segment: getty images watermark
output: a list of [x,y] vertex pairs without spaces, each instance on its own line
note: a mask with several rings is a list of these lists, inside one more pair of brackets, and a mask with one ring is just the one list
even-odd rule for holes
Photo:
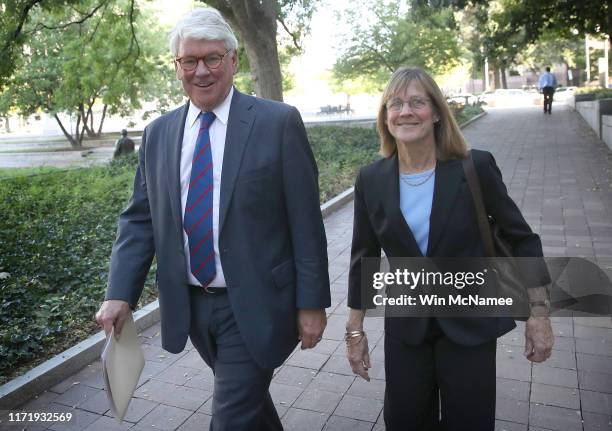
[[612,273],[609,269],[601,268],[592,261],[582,258],[362,258],[361,263],[361,308],[368,308],[368,315],[384,315],[388,317],[428,316],[447,317],[505,316],[519,318],[529,316],[529,302],[528,289],[543,286],[548,287],[552,316],[588,315],[599,315],[612,316],[612,284],[606,272]]

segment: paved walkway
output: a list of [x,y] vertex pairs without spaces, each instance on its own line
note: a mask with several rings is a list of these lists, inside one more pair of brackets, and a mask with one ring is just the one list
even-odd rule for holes
[[[464,130],[472,146],[493,151],[512,194],[535,230],[542,234],[546,255],[594,256],[602,266],[612,269],[612,155],[573,110],[557,107],[553,116],[544,116],[538,108],[495,110]],[[497,430],[517,431],[560,430],[612,430],[612,319],[608,318],[555,318],[553,325],[557,337],[553,356],[544,364],[533,365],[522,357],[523,325],[499,340],[497,355]],[[346,289],[352,222],[351,204],[326,219],[332,290],[332,305],[323,341],[313,350],[295,352],[276,373],[271,386],[272,395],[287,430],[383,430],[382,411],[384,387],[382,324],[381,319],[367,319],[365,324],[372,348],[373,380],[369,383],[354,377],[345,359],[343,337],[346,314]],[[73,412],[74,418],[70,424],[52,424],[52,430],[208,430],[212,390],[212,374],[192,347],[177,355],[166,353],[160,347],[159,324],[142,333],[147,362],[141,382],[123,425],[119,426],[110,415],[101,379],[99,362],[95,362],[24,406],[30,410],[50,412]],[[45,429],[41,425],[27,429]]]

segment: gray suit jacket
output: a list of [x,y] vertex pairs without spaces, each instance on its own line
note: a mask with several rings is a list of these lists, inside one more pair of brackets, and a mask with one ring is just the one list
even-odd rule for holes
[[[245,95],[234,90],[228,121],[220,192],[219,251],[230,299],[237,323],[246,344],[255,361],[264,368],[273,368],[281,364],[297,344],[297,308],[324,308],[330,306],[330,296],[325,234],[319,204],[317,169],[300,115],[296,109],[284,104]],[[176,354],[184,348],[190,328],[190,300],[183,245],[179,174],[180,158],[185,120],[189,108],[185,105],[153,121],[143,132],[133,194],[126,208],[120,215],[117,238],[113,247],[106,299],[127,300],[133,308],[138,300],[153,257],[157,256],[157,271],[163,348]]]

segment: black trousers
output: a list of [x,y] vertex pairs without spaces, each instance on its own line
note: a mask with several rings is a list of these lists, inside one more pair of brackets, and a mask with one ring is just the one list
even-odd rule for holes
[[263,369],[256,364],[248,352],[237,326],[227,294],[215,295],[205,294],[201,288],[191,290],[191,311],[192,319],[190,333],[190,338],[195,348],[214,372],[214,385],[210,431],[275,431],[283,429],[282,425],[269,393],[269,387],[274,369]]
[[426,338],[422,344],[415,346],[408,345],[387,334],[385,336],[385,361],[386,383],[384,411],[384,419],[387,431],[439,431],[493,431],[495,426],[496,375],[496,339],[477,346],[462,346],[451,341],[442,332],[434,319],[430,319],[429,327]]
[[542,92],[543,92],[544,100],[544,113],[548,112],[550,115],[553,100],[554,92],[554,87],[543,87]]

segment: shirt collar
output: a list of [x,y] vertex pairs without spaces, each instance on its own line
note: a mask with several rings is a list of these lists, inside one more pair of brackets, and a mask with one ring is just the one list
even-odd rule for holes
[[[225,125],[227,125],[231,103],[234,91],[234,87],[232,86],[227,96],[213,111],[215,115],[217,120],[221,121]],[[187,123],[191,128],[197,120],[198,122],[198,117],[201,111],[201,110],[190,101],[189,106],[187,117]]]

